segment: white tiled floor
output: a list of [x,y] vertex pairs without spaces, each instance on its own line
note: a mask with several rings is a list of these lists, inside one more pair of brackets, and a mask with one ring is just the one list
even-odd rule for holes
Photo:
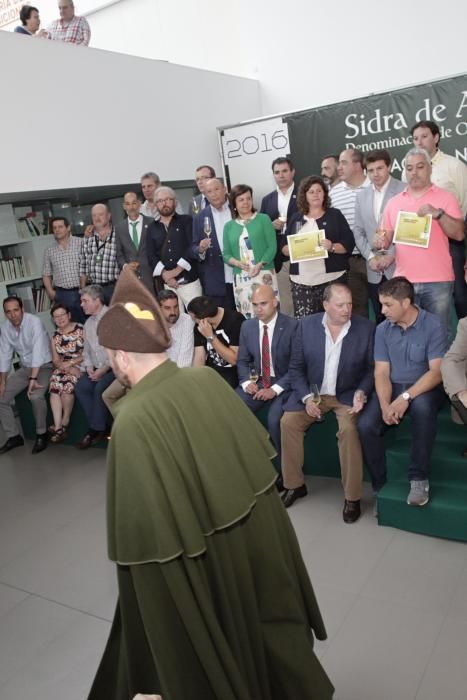
[[[377,526],[368,494],[364,504],[365,511],[360,521],[350,527],[341,521],[342,495],[337,480],[309,478],[310,496],[296,503],[289,512],[297,531],[328,630],[329,640],[317,644],[317,652],[336,687],[336,700],[467,700],[467,545],[415,535]],[[84,455],[66,446],[51,447],[45,452],[32,458],[29,446],[0,457],[0,700],[16,700],[20,697],[32,697],[36,700],[84,700],[105,644],[116,599],[114,568],[106,559],[104,499],[105,477],[104,451],[92,450]]]

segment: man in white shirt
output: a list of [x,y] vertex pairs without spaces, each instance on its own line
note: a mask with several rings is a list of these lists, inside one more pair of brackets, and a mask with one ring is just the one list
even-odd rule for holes
[[285,507],[290,507],[295,501],[308,493],[303,474],[304,454],[304,435],[309,426],[331,410],[335,413],[338,423],[338,446],[345,500],[343,512],[344,523],[353,523],[359,518],[363,465],[362,453],[357,428],[357,419],[374,387],[373,366],[373,349],[374,323],[356,314],[352,315],[352,297],[349,287],[339,282],[332,282],[325,290],[323,300],[324,312],[302,318],[294,338],[289,371],[292,393],[284,408],[284,414],[281,420],[282,470],[285,491],[282,497]]
[[365,166],[371,185],[363,189],[357,194],[355,210],[355,218],[353,231],[356,245],[366,262],[367,268],[369,296],[372,303],[377,323],[384,320],[381,310],[378,291],[379,286],[384,279],[390,279],[394,275],[395,263],[394,245],[388,250],[383,253],[375,250],[375,238],[382,229],[382,215],[386,204],[392,197],[405,189],[405,184],[391,176],[391,157],[386,149],[370,151],[365,160]]
[[[21,298],[9,296],[3,302],[3,308],[7,321],[1,326],[0,345],[0,422],[8,440],[0,449],[0,455],[24,444],[24,440],[18,432],[17,425],[12,406],[13,399],[25,388],[32,406],[36,427],[36,439],[32,451],[33,455],[47,448],[47,428],[46,424],[47,408],[45,397],[52,369],[52,359],[50,339],[44,326],[38,316],[24,312]],[[14,352],[20,357],[21,368],[9,375]]]
[[[272,163],[272,170],[276,185],[276,189],[263,197],[261,205],[260,212],[267,214],[270,218],[275,229],[278,238],[285,230],[287,219],[290,219],[297,211],[297,188],[294,182],[295,170],[292,161],[286,157],[278,157]],[[283,258],[279,244],[278,251],[275,258],[275,269],[278,273],[282,266]]]
[[[216,177],[206,183],[204,190],[210,204],[193,219],[193,237],[192,252],[195,258],[199,260],[199,275],[204,295],[209,296],[218,307],[236,309],[233,293],[233,268],[223,262],[223,233],[225,224],[231,220],[232,216],[227,197],[227,191],[222,181]],[[209,227],[209,234],[205,228]]]
[[[350,227],[353,231],[355,219],[355,210],[357,194],[370,184],[366,177],[363,166],[364,166],[363,153],[357,149],[349,148],[340,153],[338,171],[341,181],[330,192],[332,206],[340,210],[347,220]],[[361,253],[356,246],[349,260],[349,284],[352,294],[354,312],[364,316],[368,318],[368,284],[366,268],[366,262]]]
[[165,289],[158,293],[157,299],[161,308],[162,313],[169,327],[172,340],[171,346],[167,350],[168,357],[180,367],[188,367],[192,365],[194,350],[194,324],[190,315],[180,311],[179,300],[177,294],[171,290]]

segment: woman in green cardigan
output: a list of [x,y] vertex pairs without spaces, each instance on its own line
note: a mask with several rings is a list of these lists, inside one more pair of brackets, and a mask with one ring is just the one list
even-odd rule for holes
[[232,188],[230,195],[230,203],[234,218],[225,224],[223,234],[223,258],[225,263],[233,268],[234,276],[234,294],[237,310],[247,318],[253,317],[252,294],[257,287],[263,284],[268,284],[273,287],[276,298],[279,298],[276,274],[274,268],[274,259],[277,249],[277,242],[276,233],[268,216],[257,212],[253,205],[253,192],[250,186],[241,184]]

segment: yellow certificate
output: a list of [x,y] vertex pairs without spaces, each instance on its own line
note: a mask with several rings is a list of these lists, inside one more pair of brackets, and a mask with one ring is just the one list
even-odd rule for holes
[[393,241],[394,243],[413,246],[421,248],[428,248],[430,239],[432,216],[428,215],[420,217],[416,213],[400,211],[398,215]]
[[289,254],[291,263],[296,263],[326,258],[328,258],[328,251],[319,244],[325,237],[325,230],[316,230],[301,231],[295,234],[287,236],[287,240],[289,249]]

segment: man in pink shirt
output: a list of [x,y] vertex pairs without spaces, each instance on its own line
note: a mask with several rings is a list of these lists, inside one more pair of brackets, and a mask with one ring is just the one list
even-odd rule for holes
[[464,227],[462,214],[457,199],[448,191],[438,187],[431,182],[431,160],[427,150],[415,146],[407,153],[405,167],[408,186],[404,191],[391,199],[385,208],[383,225],[387,233],[386,248],[392,239],[399,211],[413,212],[420,216],[432,215],[432,222],[429,246],[425,249],[413,246],[396,244],[395,258],[396,262],[395,276],[404,276],[413,283],[415,291],[415,302],[422,308],[438,315],[448,334],[450,326],[450,305],[454,281],[454,273],[449,248],[449,239],[460,241],[464,240]]

